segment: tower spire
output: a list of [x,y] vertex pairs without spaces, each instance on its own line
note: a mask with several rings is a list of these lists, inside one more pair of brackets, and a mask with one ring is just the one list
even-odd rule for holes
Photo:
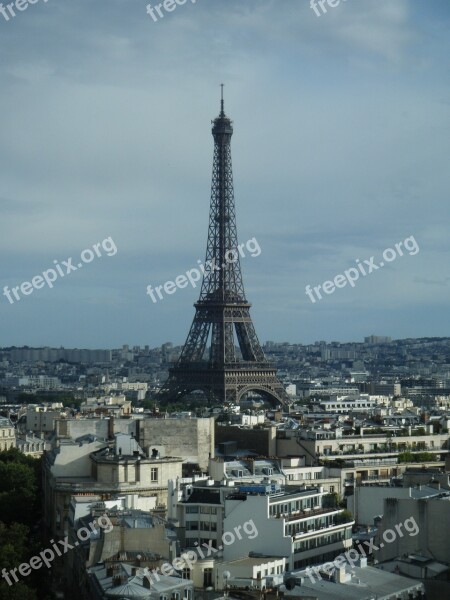
[[220,116],[223,117],[225,116],[224,105],[224,85],[222,82],[221,87],[221,111]]

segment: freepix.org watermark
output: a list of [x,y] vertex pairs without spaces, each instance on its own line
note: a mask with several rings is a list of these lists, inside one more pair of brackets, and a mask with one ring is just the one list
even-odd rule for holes
[[333,575],[336,569],[340,569],[347,564],[353,567],[361,558],[370,555],[384,547],[385,545],[393,542],[398,536],[403,538],[404,534],[402,528],[412,537],[416,536],[419,532],[419,528],[413,516],[403,522],[395,525],[395,529],[385,529],[381,537],[383,541],[379,542],[379,546],[376,546],[373,539],[364,542],[366,549],[362,544],[358,544],[358,551],[353,548],[338,556],[332,561],[319,566],[307,567],[306,572],[312,583],[322,579],[321,574]]
[[329,295],[335,292],[337,288],[344,288],[348,283],[353,288],[362,274],[363,277],[383,267],[388,263],[395,261],[399,257],[405,256],[402,247],[406,250],[410,256],[416,255],[420,250],[414,236],[410,236],[403,241],[396,243],[395,248],[388,248],[383,251],[382,256],[383,260],[376,264],[374,255],[367,260],[360,261],[360,259],[355,260],[357,267],[352,267],[344,271],[344,273],[336,275],[333,280],[329,280],[319,285],[313,287],[309,285],[306,286],[305,291],[312,303],[322,299],[322,293]]
[[173,560],[172,563],[167,562],[156,569],[150,570],[146,567],[143,574],[155,582],[160,581],[159,572],[164,576],[169,576],[186,568],[192,569],[193,565],[200,559],[204,559],[213,556],[223,550],[224,546],[229,546],[233,544],[238,540],[244,539],[241,531],[246,535],[249,540],[255,539],[258,535],[258,530],[253,520],[249,520],[244,523],[235,527],[233,531],[227,531],[222,534],[221,543],[217,548],[213,544],[213,540],[208,540],[208,543],[202,543],[201,546],[196,541],[194,544],[196,550],[189,550]]
[[107,237],[102,242],[94,244],[91,248],[83,250],[80,255],[81,261],[74,265],[72,256],[65,261],[53,260],[54,267],[43,271],[41,275],[37,275],[32,278],[31,282],[26,281],[17,286],[10,288],[6,285],[3,289],[3,294],[12,305],[16,300],[20,302],[21,296],[27,296],[47,285],[51,289],[56,280],[82,268],[84,264],[89,264],[97,257],[102,257],[102,250],[109,256],[114,256],[117,252],[117,248],[111,237]]
[[8,571],[4,567],[2,573],[2,577],[10,587],[15,583],[19,582],[18,572],[23,578],[28,576],[34,570],[38,570],[44,566],[51,568],[52,563],[56,557],[61,557],[71,550],[78,546],[80,541],[83,542],[88,540],[92,533],[98,533],[97,526],[108,534],[113,529],[113,525],[108,516],[104,514],[90,523],[88,527],[82,527],[77,530],[76,534],[79,539],[72,544],[69,544],[67,535],[64,539],[57,542],[50,540],[52,547],[43,550],[37,555],[32,557],[28,563],[23,563],[18,567]]
[[[313,9],[317,17],[319,17],[323,14],[326,14],[327,12],[326,3],[329,7],[334,8],[340,5],[341,1],[345,2],[348,0],[310,0],[310,8]],[[321,12],[319,9],[320,6]]]
[[193,268],[176,277],[174,281],[168,281],[161,285],[157,286],[153,289],[151,285],[147,286],[147,293],[155,304],[158,302],[155,292],[160,301],[164,299],[163,292],[168,295],[172,295],[179,289],[186,288],[189,284],[195,289],[197,284],[201,279],[210,277],[213,272],[224,268],[229,264],[237,262],[240,255],[243,259],[246,255],[245,249],[248,251],[251,257],[256,257],[260,255],[262,251],[260,246],[255,237],[253,237],[246,242],[238,245],[237,248],[233,248],[227,251],[225,257],[225,263],[221,265],[215,264],[214,260],[203,264],[201,260],[196,260],[200,268]]
[[[2,3],[0,3],[0,13],[7,22],[9,19],[16,16],[17,12],[22,12],[26,10],[29,6],[37,3],[41,0],[16,0],[6,5],[6,6]],[[48,2],[48,0],[43,0],[44,4]]]
[[[164,0],[164,1],[154,5],[153,7],[151,3],[147,5],[147,14],[150,15],[154,22],[156,22],[160,19],[164,18],[164,12],[170,13],[174,11],[177,7],[186,4],[187,0]],[[190,0],[192,4],[195,4],[197,0]]]

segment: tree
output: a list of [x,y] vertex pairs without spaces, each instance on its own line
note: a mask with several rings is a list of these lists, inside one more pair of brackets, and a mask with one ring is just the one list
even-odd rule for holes
[[[42,494],[39,493],[40,487],[40,480],[41,460],[27,456],[15,449],[0,452],[0,524],[0,569],[8,571],[16,569],[22,564],[28,562],[31,556],[38,555],[41,544],[37,537],[32,535],[37,533],[35,528],[41,517],[40,505]],[[45,571],[34,571],[23,581],[15,582],[10,586],[5,578],[0,579],[0,600],[43,600],[47,593],[48,575]]]
[[38,597],[36,591],[27,587],[23,582],[14,583],[14,585],[10,586],[5,582],[2,581],[0,584],[0,600],[38,600]]
[[2,522],[0,522],[0,562],[1,568],[5,568],[8,570],[18,566],[23,560],[28,550],[29,544],[28,538],[29,534],[29,528],[23,524],[15,523],[8,527]]
[[323,499],[323,508],[334,508],[338,506],[338,497],[337,493],[333,492],[333,493],[326,494]]
[[34,526],[39,520],[41,516],[40,503],[41,503],[40,482],[41,460],[26,456],[15,448],[7,451],[0,452],[0,516],[3,522],[9,525],[14,522],[23,523],[30,527]]
[[351,522],[354,520],[351,512],[347,510],[343,510],[342,512],[335,516],[335,524],[337,525]]

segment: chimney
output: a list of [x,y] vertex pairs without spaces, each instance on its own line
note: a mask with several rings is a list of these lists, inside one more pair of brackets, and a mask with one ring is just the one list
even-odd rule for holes
[[114,417],[112,416],[110,416],[108,422],[108,437],[111,441],[112,440],[114,439]]

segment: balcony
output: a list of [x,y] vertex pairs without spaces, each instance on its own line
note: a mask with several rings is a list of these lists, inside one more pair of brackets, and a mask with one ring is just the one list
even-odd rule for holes
[[[307,519],[326,514],[335,513],[342,509],[336,508],[319,508],[321,509],[303,510],[294,512],[287,514],[283,514],[278,518],[284,518],[288,522]],[[277,515],[274,516],[277,518]]]
[[327,525],[314,526],[314,525],[302,528],[292,534],[286,533],[286,535],[291,535],[293,540],[297,540],[302,537],[313,534],[317,535],[329,533],[331,531],[337,530],[345,526],[351,527],[354,523],[353,519],[349,517],[345,517],[341,523],[336,523],[334,519],[332,522]]
[[409,448],[403,447],[401,448],[383,447],[376,449],[366,450],[362,449],[346,450],[338,450],[319,456],[323,460],[341,458],[349,459],[350,458],[362,458],[372,456],[388,457],[392,455],[396,455],[408,452],[414,453],[427,452],[435,454],[446,454],[450,451],[446,448],[441,448],[426,446],[418,448],[417,447]]

